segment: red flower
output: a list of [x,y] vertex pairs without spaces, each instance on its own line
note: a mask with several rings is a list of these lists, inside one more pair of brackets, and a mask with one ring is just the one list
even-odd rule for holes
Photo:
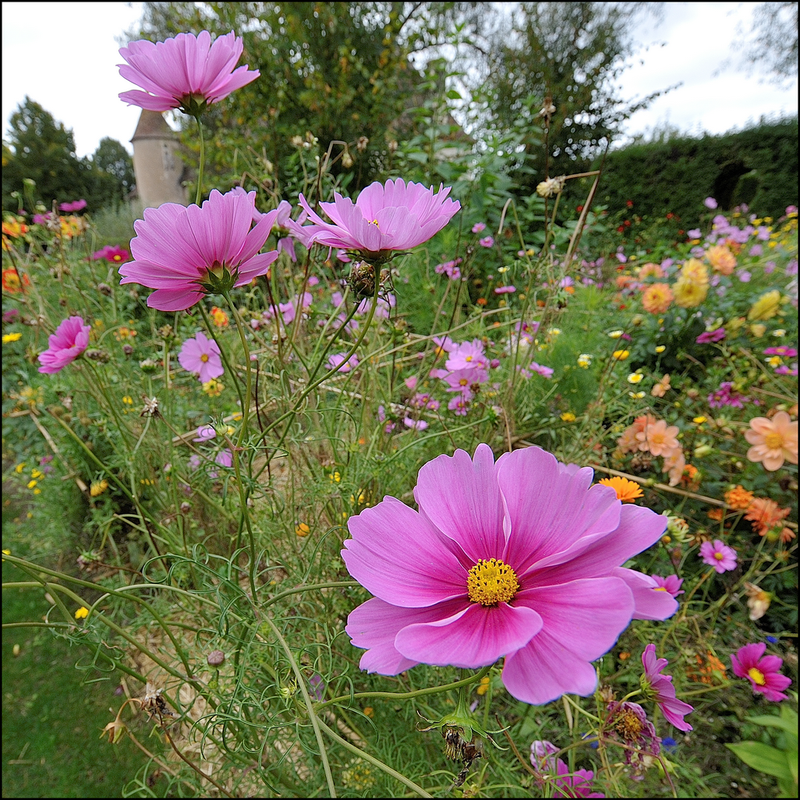
[[628,200],[626,201],[626,205],[628,208],[632,208],[634,204],[632,200]]
[[27,275],[18,273],[16,269],[12,268],[8,268],[2,271],[2,287],[4,291],[13,294],[25,291],[25,287],[31,286]]

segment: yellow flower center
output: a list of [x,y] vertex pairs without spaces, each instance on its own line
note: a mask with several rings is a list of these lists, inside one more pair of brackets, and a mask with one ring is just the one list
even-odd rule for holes
[[765,435],[764,440],[766,447],[770,449],[781,449],[783,444],[783,438],[781,434],[777,432],[770,432]]
[[202,354],[201,353],[200,360],[204,363],[208,362],[209,358],[209,357],[206,353]]
[[724,559],[724,554],[718,551],[713,554],[713,556],[715,559],[720,561]]
[[666,587],[658,586],[660,587],[654,587],[655,592],[656,591],[658,591],[667,592]]
[[470,569],[468,577],[468,593],[471,601],[487,606],[495,605],[500,602],[508,602],[515,596],[519,588],[517,577],[513,569],[502,561],[492,558],[488,560],[481,559]]
[[748,670],[748,675],[757,685],[761,686],[765,685],[766,682],[764,674],[759,670],[754,667]]

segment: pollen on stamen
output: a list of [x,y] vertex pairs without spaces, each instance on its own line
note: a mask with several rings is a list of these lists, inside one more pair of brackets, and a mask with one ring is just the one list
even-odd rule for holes
[[495,605],[500,602],[508,602],[514,597],[519,589],[519,585],[516,574],[512,568],[500,560],[492,558],[488,560],[481,559],[473,566],[468,575],[468,593],[471,601],[487,606]]

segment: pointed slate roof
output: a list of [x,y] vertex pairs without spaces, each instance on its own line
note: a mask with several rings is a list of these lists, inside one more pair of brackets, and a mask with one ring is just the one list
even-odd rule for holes
[[143,109],[131,142],[143,139],[177,139],[176,135],[168,125],[161,112]]

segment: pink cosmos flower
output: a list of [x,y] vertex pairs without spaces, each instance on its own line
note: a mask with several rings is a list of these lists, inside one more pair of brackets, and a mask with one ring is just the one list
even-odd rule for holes
[[63,212],[71,213],[80,211],[87,207],[87,202],[84,198],[79,200],[59,204],[59,210]]
[[100,250],[93,253],[91,258],[94,260],[104,259],[110,262],[120,264],[126,261],[130,258],[130,253],[124,248],[117,246],[107,245]]
[[479,245],[485,248],[491,248],[494,244],[494,239],[491,235],[483,238],[479,239]]
[[329,358],[327,364],[327,369],[333,369],[337,367],[339,372],[346,373],[357,367],[360,361],[354,353],[345,363],[345,353],[339,353],[337,354],[332,354]]
[[670,575],[665,578],[657,575],[651,575],[652,579],[658,584],[658,590],[667,592],[671,595],[676,598],[681,594],[686,593],[680,588],[683,582],[683,580],[674,575]]
[[769,701],[778,702],[787,699],[787,695],[782,692],[791,684],[791,679],[779,673],[783,662],[780,657],[772,655],[764,656],[766,644],[762,642],[748,644],[740,648],[737,653],[731,655],[733,671],[736,676],[748,679],[752,686],[754,692],[762,693]]
[[726,338],[726,333],[725,328],[721,327],[711,331],[707,331],[697,336],[695,341],[699,344],[717,342]]
[[243,51],[243,40],[231,32],[212,41],[209,31],[203,31],[197,36],[190,33],[182,33],[163,42],[135,41],[120,49],[120,54],[127,63],[118,65],[121,76],[146,91],[134,90],[121,93],[118,97],[130,105],[161,112],[171,109],[181,109],[189,113],[201,112],[206,105],[216,103],[260,76],[258,69],[251,71],[245,66],[234,69]]
[[366,261],[387,260],[393,251],[403,251],[423,243],[440,231],[461,207],[459,202],[448,198],[450,187],[444,188],[441,184],[437,192],[420,184],[389,179],[384,185],[376,181],[361,191],[355,203],[335,192],[333,203],[325,202],[320,203],[321,208],[333,222],[327,223],[311,208],[301,192],[299,201],[312,223],[302,228],[310,242],[360,253]]
[[645,673],[641,680],[642,686],[647,696],[658,704],[666,720],[680,730],[689,732],[694,728],[684,720],[684,716],[694,710],[692,706],[676,698],[676,691],[672,683],[672,677],[661,673],[668,663],[668,659],[656,658],[656,648],[654,644],[649,644],[645,647],[642,658]]
[[473,233],[479,233],[486,229],[486,224],[482,222],[478,222],[473,225],[472,229],[471,229]]
[[453,346],[449,353],[445,366],[447,370],[478,369],[486,369],[488,363],[483,342],[479,339],[473,339],[475,340],[462,342]]
[[205,442],[216,437],[216,430],[212,425],[199,426],[197,430],[197,436],[192,440],[196,442]]
[[233,461],[232,456],[232,452],[229,448],[225,448],[219,452],[215,458],[215,463],[221,466],[229,468],[232,467]]
[[504,286],[498,287],[494,289],[494,293],[499,295],[501,294],[512,293],[516,292],[516,287],[513,285]]
[[135,260],[120,266],[121,284],[136,283],[157,290],[148,297],[147,306],[166,311],[185,310],[199,301],[206,293],[226,291],[235,286],[245,285],[256,277],[267,273],[270,264],[278,258],[277,251],[259,254],[272,228],[278,213],[277,209],[261,216],[255,209],[255,192],[246,193],[240,186],[223,195],[215,189],[201,207],[193,204],[187,207],[172,202],[144,210],[144,220],[138,220],[133,224],[137,235],[131,242],[131,250]]
[[721,540],[717,539],[712,542],[709,541],[703,542],[700,548],[700,555],[703,561],[708,565],[713,567],[717,573],[721,573],[735,569],[737,565],[737,554],[734,549],[725,545]]
[[502,455],[495,464],[491,447],[479,444],[472,459],[464,450],[435,458],[421,468],[414,493],[419,513],[391,496],[348,520],[351,539],[345,540],[342,554],[350,574],[376,596],[351,612],[346,629],[356,647],[367,649],[360,662],[361,669],[393,676],[420,663],[476,668],[505,657],[502,681],[514,698],[541,705],[569,692],[586,695],[593,693],[597,678],[591,662],[610,649],[632,618],[665,619],[677,610],[677,602],[667,593],[655,591],[651,578],[620,565],[658,540],[668,521],[648,509],[620,503],[610,486],[592,485],[593,469],[558,463],[554,456],[535,446]]
[[38,370],[40,373],[51,374],[57,373],[80,356],[88,347],[91,326],[85,324],[81,316],[71,316],[61,322],[54,333],[48,339],[49,348],[38,355],[38,359],[41,365]]
[[571,773],[567,764],[563,759],[553,757],[560,750],[548,740],[537,740],[531,743],[531,755],[530,759],[534,769],[542,778],[537,778],[537,782],[541,787],[546,782],[553,782],[553,797],[564,798],[605,798],[604,794],[592,791],[593,771],[580,769]]
[[[209,339],[203,332],[198,332],[195,338],[188,339],[184,342],[178,358],[179,362],[183,368],[190,372],[198,374],[201,383],[205,383],[222,375],[224,371],[221,361],[221,355],[218,345],[213,339]],[[200,428],[197,435],[202,436]]]

